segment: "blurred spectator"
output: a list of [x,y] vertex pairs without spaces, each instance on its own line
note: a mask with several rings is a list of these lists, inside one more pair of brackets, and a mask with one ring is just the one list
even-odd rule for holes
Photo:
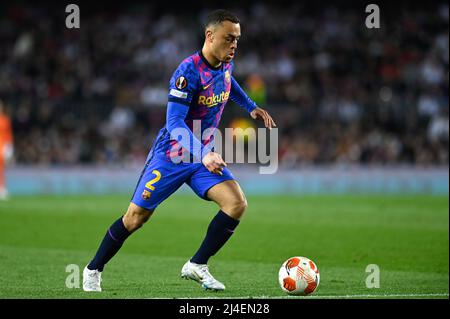
[[6,113],[6,109],[1,99],[0,102],[0,200],[6,200],[8,197],[8,193],[5,176],[5,171],[7,163],[12,159],[14,150],[13,145],[13,136],[11,124],[9,116]]
[[246,80],[246,86],[245,84],[246,92],[248,95],[256,104],[261,106],[261,107],[266,105],[266,89],[265,84],[262,78],[257,74],[250,74]]

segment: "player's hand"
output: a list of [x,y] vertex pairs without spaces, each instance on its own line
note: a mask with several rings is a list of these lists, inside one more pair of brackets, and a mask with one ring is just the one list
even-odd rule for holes
[[203,165],[211,172],[220,175],[222,175],[223,168],[227,166],[227,165],[223,160],[220,154],[213,152],[209,152],[202,160]]
[[256,107],[250,114],[253,119],[262,119],[264,122],[265,127],[269,129],[272,129],[272,127],[276,127],[276,125],[274,121],[267,111],[263,110],[262,108]]

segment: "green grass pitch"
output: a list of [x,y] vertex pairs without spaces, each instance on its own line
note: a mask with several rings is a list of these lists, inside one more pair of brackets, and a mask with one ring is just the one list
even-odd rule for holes
[[[66,288],[66,265],[77,264],[81,270],[94,254],[109,225],[123,213],[128,204],[129,196],[122,196],[15,197],[6,202],[0,202],[0,298],[274,298],[299,298],[285,295],[278,286],[278,269],[287,258],[297,255],[309,257],[318,265],[321,275],[320,288],[310,298],[449,298],[449,217],[447,196],[248,196],[249,208],[235,234],[221,251],[210,260],[210,271],[228,287],[224,292],[205,292],[196,282],[180,279],[180,271],[183,264],[196,250],[202,240],[209,222],[217,210],[214,203],[201,200],[194,195],[175,195],[162,204],[146,225],[127,240],[122,249],[105,267],[102,293],[84,293],[81,288]],[[377,264],[380,269],[380,288],[368,289],[365,284],[368,275],[365,271],[368,264]]]

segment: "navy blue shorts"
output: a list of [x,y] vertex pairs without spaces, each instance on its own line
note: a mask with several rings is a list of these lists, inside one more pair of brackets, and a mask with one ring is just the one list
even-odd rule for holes
[[223,170],[223,175],[219,175],[209,172],[202,163],[175,163],[164,157],[159,156],[155,156],[148,161],[143,170],[134,192],[131,202],[141,207],[149,210],[154,209],[177,190],[185,183],[202,199],[209,200],[206,196],[206,192],[215,185],[228,180],[234,180],[232,173],[225,167]]

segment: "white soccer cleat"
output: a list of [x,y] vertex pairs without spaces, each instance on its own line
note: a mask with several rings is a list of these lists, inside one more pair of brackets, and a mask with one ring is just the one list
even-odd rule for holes
[[83,290],[86,291],[90,292],[92,291],[97,292],[101,292],[102,291],[101,286],[101,272],[97,270],[89,270],[86,265],[83,271]]
[[225,288],[224,284],[215,279],[209,272],[208,265],[206,264],[198,264],[187,261],[184,265],[181,272],[181,277],[187,279],[191,279],[201,284],[203,288],[207,290],[211,290],[218,291],[224,290]]

